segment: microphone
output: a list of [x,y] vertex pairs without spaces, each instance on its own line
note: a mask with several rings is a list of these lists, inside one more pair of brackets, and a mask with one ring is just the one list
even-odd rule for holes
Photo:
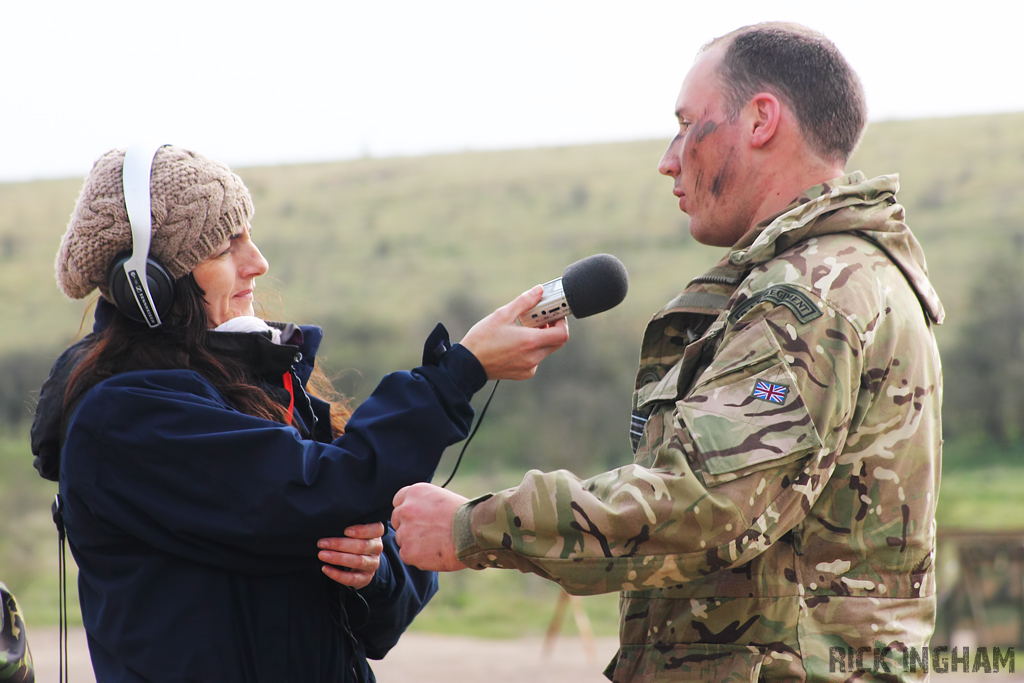
[[520,325],[531,327],[540,327],[571,314],[578,319],[609,310],[623,301],[628,291],[628,275],[624,266],[617,258],[608,254],[595,254],[566,266],[562,276],[543,284],[544,291],[541,302],[518,318]]

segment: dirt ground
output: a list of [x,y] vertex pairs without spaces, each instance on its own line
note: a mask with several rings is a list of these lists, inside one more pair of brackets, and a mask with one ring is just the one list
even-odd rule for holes
[[[371,664],[379,683],[477,683],[482,680],[491,683],[607,683],[601,672],[616,650],[616,638],[597,638],[589,657],[579,636],[561,636],[555,640],[550,652],[545,657],[543,637],[506,640],[490,640],[411,633],[407,633],[385,659]],[[59,672],[58,628],[42,628],[33,630],[29,627],[29,640],[35,662],[37,683],[56,683]],[[83,629],[71,629],[68,641],[68,683],[95,683]]]
[[[371,663],[379,683],[476,683],[483,680],[489,683],[595,683],[607,682],[601,672],[616,650],[616,638],[597,638],[590,649],[579,636],[559,636],[546,654],[544,638],[496,640],[408,633],[383,661]],[[35,662],[38,683],[58,682],[58,629],[52,628],[30,629],[29,638]],[[78,628],[70,631],[68,645],[69,683],[95,683],[83,630]],[[933,675],[931,680],[943,683],[1024,683],[1024,666],[1013,674],[959,674]]]

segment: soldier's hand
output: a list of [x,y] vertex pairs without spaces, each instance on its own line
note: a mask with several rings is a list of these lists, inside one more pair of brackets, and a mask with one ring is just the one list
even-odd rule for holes
[[404,562],[424,570],[443,571],[455,571],[467,568],[457,558],[452,531],[455,512],[468,499],[432,484],[418,483],[398,491],[393,501],[394,509],[391,519],[396,541],[400,548],[400,557]]

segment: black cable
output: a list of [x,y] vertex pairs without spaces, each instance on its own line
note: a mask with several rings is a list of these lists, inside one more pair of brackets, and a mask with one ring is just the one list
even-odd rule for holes
[[441,487],[446,488],[453,478],[460,464],[466,449],[478,430],[482,421],[493,398],[500,380],[496,380],[491,392],[477,419],[476,424],[466,440],[450,475]]
[[62,499],[58,493],[51,507],[53,519],[58,531],[58,540],[59,546],[58,555],[59,583],[58,587],[59,617],[59,679],[61,683],[68,681],[68,664],[67,647],[68,631],[66,577],[65,532],[62,513]]
[[61,613],[59,621],[60,625],[60,664],[59,681],[64,682],[69,681],[68,670],[68,640],[69,624],[67,614],[66,558],[65,543],[62,537],[59,553],[60,591],[59,609]]

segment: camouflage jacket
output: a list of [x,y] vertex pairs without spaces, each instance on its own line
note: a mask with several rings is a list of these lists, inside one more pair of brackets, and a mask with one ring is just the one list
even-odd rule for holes
[[0,581],[0,681],[7,683],[33,683],[35,679],[35,671],[33,661],[26,634],[24,619],[16,599],[4,583]]
[[808,191],[784,212],[749,231],[724,259],[655,316],[645,332],[633,403],[634,463],[583,481],[568,472],[529,472],[518,487],[472,500],[457,511],[454,532],[459,558],[470,567],[508,567],[545,576],[577,595],[621,590],[620,649],[605,674],[614,681],[841,680],[879,675],[886,680],[912,680],[925,675],[903,667],[903,649],[926,646],[934,624],[934,514],[939,483],[941,370],[931,326],[942,321],[943,310],[928,280],[922,250],[904,222],[894,175],[871,179],[857,172]]

